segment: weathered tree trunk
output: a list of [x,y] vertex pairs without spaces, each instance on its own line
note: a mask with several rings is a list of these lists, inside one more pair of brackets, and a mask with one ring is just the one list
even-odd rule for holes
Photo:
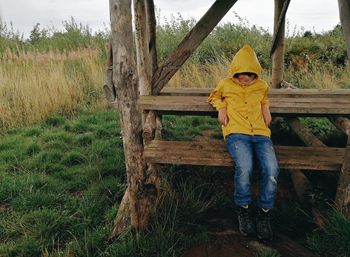
[[350,68],[350,4],[349,0],[338,0],[339,12],[340,16],[341,24],[343,31],[345,39],[347,51],[349,66]]
[[238,0],[216,0],[214,4],[210,8],[181,42],[177,48],[173,52],[164,62],[161,67],[158,68],[155,74],[152,79],[152,83],[154,90],[154,94],[158,94],[165,85],[191,55],[200,44],[204,40],[223,17],[234,4]]
[[[143,155],[142,132],[142,123],[141,114],[137,106],[138,93],[138,80],[132,55],[133,50],[132,29],[131,0],[110,0],[110,10],[113,54],[113,77],[116,90],[118,106],[123,134],[123,143],[127,176],[127,195],[123,197],[128,199],[129,205],[131,226],[138,231],[146,228],[148,224],[150,201],[151,203],[150,194],[151,195],[145,182],[145,172],[146,166]],[[120,208],[118,212],[116,221],[124,218],[124,211]],[[123,230],[116,227],[112,230],[122,232]]]

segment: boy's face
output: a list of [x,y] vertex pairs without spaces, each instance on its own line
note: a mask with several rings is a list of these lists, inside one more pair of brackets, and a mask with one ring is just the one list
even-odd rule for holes
[[237,80],[238,80],[240,84],[244,85],[248,85],[252,83],[256,78],[256,75],[253,73],[240,73],[235,76]]

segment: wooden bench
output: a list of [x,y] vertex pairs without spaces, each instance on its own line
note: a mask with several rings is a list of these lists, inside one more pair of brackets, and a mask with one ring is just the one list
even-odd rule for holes
[[[269,96],[270,100],[270,109],[272,114],[276,116],[295,116],[299,117],[304,116],[320,116],[335,115],[350,116],[350,90],[342,89],[334,90],[280,89],[270,90]],[[181,92],[178,90],[168,90],[159,95],[155,96],[142,96],[139,100],[139,106],[144,110],[155,110],[161,114],[204,115],[216,116],[217,112],[212,106],[208,104],[207,100],[210,90],[208,89],[201,89],[197,90],[193,89]]]
[[[167,141],[155,140],[145,147],[144,154],[146,161],[151,163],[172,164],[185,164],[194,165],[217,166],[233,166],[233,162],[226,149],[225,143],[223,141],[215,140],[207,142],[192,141],[188,142],[176,141]],[[345,148],[339,148],[311,147],[292,146],[275,146],[276,153],[280,168],[285,169],[298,169],[332,171],[339,171],[344,161]]]
[[[339,89],[335,90],[305,89],[276,89],[269,92],[271,114],[274,116],[289,117],[322,117],[337,116],[350,117],[350,90]],[[191,141],[189,142],[169,141],[153,140],[151,143],[145,146],[144,154],[146,161],[151,163],[174,164],[206,165],[211,166],[232,166],[233,162],[227,151],[223,141],[213,140],[206,142]],[[160,95],[156,96],[141,96],[138,103],[142,110],[147,111],[154,110],[159,114],[192,115],[208,115],[213,117],[217,116],[217,112],[207,101],[210,89],[168,89],[162,91]],[[345,148],[321,147],[281,146],[275,146],[278,160],[281,168],[290,169],[316,170],[331,171],[339,171],[344,163]]]

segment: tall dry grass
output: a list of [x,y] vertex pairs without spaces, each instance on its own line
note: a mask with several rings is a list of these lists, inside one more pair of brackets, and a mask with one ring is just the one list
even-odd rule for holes
[[[346,88],[350,88],[350,74],[345,67],[337,67],[328,63],[315,62],[310,62],[304,67],[294,67],[290,64],[286,64],[284,76],[285,80],[300,88],[320,88],[325,89]],[[220,80],[229,76],[229,69],[231,60],[223,57],[219,59],[214,63],[203,64],[187,63],[178,71],[170,81],[168,86],[178,88],[184,87],[189,88],[214,88]],[[271,70],[264,69],[262,76],[265,81],[270,84],[271,82]]]
[[22,53],[18,55],[8,52],[0,60],[0,129],[5,130],[12,127],[26,125],[38,121],[46,119],[50,115],[58,113],[68,115],[73,115],[79,110],[90,108],[105,104],[102,95],[102,89],[104,69],[104,63],[100,61],[98,51],[89,49],[84,49],[73,52],[67,53],[58,53],[50,52],[46,54],[34,53]]
[[[49,115],[60,114],[72,116],[82,110],[91,109],[108,105],[104,97],[102,88],[105,70],[105,61],[101,58],[98,50],[90,49],[81,49],[76,51],[60,53],[54,52],[44,53],[28,53],[14,54],[10,51],[6,52],[0,60],[0,131],[17,126],[22,126],[46,119]],[[350,74],[343,68],[321,63],[310,63],[303,67],[293,67],[287,64],[284,79],[301,88],[350,88]],[[168,86],[179,88],[183,87],[192,88],[214,88],[220,79],[227,77],[231,60],[222,56],[212,63],[202,64],[187,62],[171,80]],[[268,83],[272,80],[270,71],[265,69],[263,77]]]

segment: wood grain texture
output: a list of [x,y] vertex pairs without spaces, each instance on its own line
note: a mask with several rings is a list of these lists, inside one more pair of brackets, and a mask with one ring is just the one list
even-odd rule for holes
[[[270,112],[276,116],[314,116],[337,115],[350,115],[350,105],[349,96],[338,96],[337,98],[319,97],[309,97],[305,96],[292,98],[279,96],[277,99],[274,95],[270,95]],[[206,96],[181,96],[175,95],[173,96],[164,95],[160,96],[141,96],[138,102],[141,109],[146,110],[155,110],[159,111],[163,114],[191,114],[196,113],[199,115],[208,115],[215,116],[217,112],[212,106],[208,104]]]
[[[150,162],[166,164],[184,164],[197,165],[220,166],[232,166],[234,163],[228,153],[224,141],[215,140],[208,142],[188,141],[190,142],[178,141],[165,141],[153,140],[145,149],[144,154],[147,161]],[[275,146],[275,149],[280,168],[285,169],[298,169],[320,171],[339,171],[341,168],[344,160],[345,148],[306,147],[291,146]]]

